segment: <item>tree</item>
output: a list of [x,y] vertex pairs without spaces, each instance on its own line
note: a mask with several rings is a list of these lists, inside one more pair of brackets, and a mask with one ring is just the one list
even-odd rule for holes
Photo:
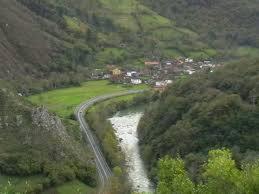
[[[221,150],[213,150],[209,152],[209,156],[208,163],[204,166],[205,172],[204,171],[203,176],[205,183],[206,184],[200,184],[200,188],[202,188],[200,193],[204,193],[204,192],[213,194],[226,193],[243,193],[244,189],[242,173],[239,169],[237,169],[235,162],[232,158],[232,154],[231,154],[230,150],[223,149]],[[207,188],[204,190],[202,189]]]
[[171,194],[175,193],[180,194],[220,194],[224,193],[239,194],[250,194],[259,193],[259,160],[253,163],[245,165],[241,169],[237,168],[235,161],[232,158],[232,153],[227,149],[219,149],[210,151],[208,155],[208,161],[203,166],[204,173],[202,175],[202,179],[196,184],[189,178],[186,171],[184,167],[185,165],[183,160],[179,158],[173,159],[167,156],[159,161],[159,171],[158,175],[159,179],[157,191],[158,194]]
[[164,157],[166,158],[160,160],[159,165],[159,175],[158,173],[159,181],[158,188],[157,190],[158,194],[175,194],[173,193],[182,194],[189,194],[193,193],[194,189],[194,185],[190,179],[189,179],[187,174],[184,168],[184,162],[180,158],[174,159],[168,158],[170,157]]

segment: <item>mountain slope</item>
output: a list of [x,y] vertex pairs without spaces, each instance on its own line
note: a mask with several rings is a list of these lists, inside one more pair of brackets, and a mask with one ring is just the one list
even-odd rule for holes
[[201,39],[205,41],[211,46],[215,48],[232,49],[234,53],[226,53],[233,55],[245,55],[249,54],[248,50],[254,50],[255,53],[258,52],[259,44],[259,4],[257,0],[228,0],[230,1],[219,0],[215,1],[211,0],[157,0],[140,0],[145,4],[162,15],[175,21],[177,26],[188,28],[199,34]]
[[[214,56],[218,53],[209,47],[201,41],[197,39],[198,35],[194,32],[185,28],[180,28],[175,25],[173,21],[161,16],[135,0],[124,0],[119,2],[116,0],[110,0],[106,1],[102,0],[95,1],[91,0],[61,1],[56,0],[52,1],[48,0],[37,1],[29,0],[4,0],[0,2],[1,16],[0,23],[1,30],[0,43],[0,66],[3,71],[0,72],[0,79],[20,80],[19,87],[23,93],[39,92],[45,89],[59,87],[69,84],[75,84],[89,77],[91,69],[102,68],[106,64],[116,64],[120,66],[142,66],[144,58],[154,59],[167,58],[179,56],[187,56],[197,58],[209,58]],[[33,91],[27,91],[26,88],[37,88]]]
[[[181,56],[196,58],[207,58],[227,56],[235,57],[246,56],[255,56],[258,51],[258,5],[256,0],[242,1],[243,0],[225,2],[221,1],[172,1],[162,0],[158,1],[116,0],[78,0],[74,1],[56,0],[52,1],[48,0],[35,1],[31,0],[2,0],[0,4],[1,13],[0,26],[0,66],[2,70],[0,74],[0,79],[19,80],[19,89],[24,93],[34,93],[50,88],[62,87],[66,85],[77,84],[81,81],[89,78],[91,69],[102,68],[106,64],[116,64],[120,66],[142,66],[144,58],[151,59],[171,58]],[[27,90],[31,87],[35,90]]]
[[29,63],[34,64],[33,68],[38,69],[37,65],[47,63],[50,61],[51,54],[55,48],[53,44],[55,43],[54,39],[48,38],[48,34],[42,30],[40,26],[36,16],[22,5],[13,0],[10,1],[4,0],[0,2],[0,16],[1,31],[0,29],[1,37],[0,62],[2,71],[0,73],[1,78],[8,76],[14,76],[15,72],[13,71],[21,72],[19,73],[23,74],[31,72],[34,70],[26,67]]
[[[62,183],[77,178],[89,185],[95,185],[95,167],[90,155],[84,147],[74,136],[70,134],[68,129],[62,124],[60,119],[50,113],[44,108],[35,108],[30,104],[24,101],[23,97],[18,96],[6,83],[0,82],[1,86],[0,93],[0,134],[1,138],[0,145],[0,176],[5,175],[20,176],[18,177],[42,176],[41,189],[45,189],[54,185]],[[2,189],[0,184],[0,191]]]
[[199,165],[203,163],[204,158],[209,150],[225,147],[234,150],[235,158],[238,162],[250,160],[259,155],[258,151],[259,145],[257,140],[259,135],[258,126],[259,128],[259,106],[258,102],[259,96],[259,66],[258,61],[245,61],[228,65],[212,73],[202,73],[194,75],[188,79],[180,80],[169,88],[163,93],[158,101],[154,102],[146,112],[139,125],[140,145],[145,161],[148,166],[149,170],[155,170],[156,161],[160,158],[166,155],[177,156],[177,153],[186,160],[191,174],[195,177]]

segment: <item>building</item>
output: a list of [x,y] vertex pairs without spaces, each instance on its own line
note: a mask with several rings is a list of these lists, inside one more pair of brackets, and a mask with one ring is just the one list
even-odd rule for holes
[[156,81],[155,83],[155,87],[164,87],[165,85],[164,81]]
[[194,60],[190,58],[186,58],[185,61],[187,63],[193,63]]
[[171,80],[165,80],[165,84],[168,85],[173,83],[173,81]]
[[148,66],[160,66],[160,62],[158,61],[145,61],[145,65]]
[[173,61],[164,61],[164,63],[163,64],[167,66],[169,66],[173,65]]
[[116,68],[112,70],[112,75],[114,76],[118,76],[122,74],[120,73],[122,73],[120,69]]
[[142,84],[142,80],[140,79],[131,79],[131,83],[135,85]]
[[155,82],[155,87],[164,87],[168,86],[168,85],[173,83],[173,81],[171,80],[167,80],[163,81],[159,81]]
[[186,72],[190,75],[194,74],[196,72],[195,69],[189,69],[184,71]]
[[137,72],[135,71],[129,71],[131,72],[127,72],[126,75],[128,77],[133,77],[137,75]]
[[103,79],[110,79],[111,78],[111,74],[104,74]]

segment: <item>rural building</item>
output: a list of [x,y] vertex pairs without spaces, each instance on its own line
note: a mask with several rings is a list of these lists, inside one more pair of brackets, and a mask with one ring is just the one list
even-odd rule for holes
[[131,72],[127,72],[126,75],[128,77],[134,77],[138,74],[137,73],[136,71],[129,71]]
[[142,84],[142,80],[140,79],[131,79],[131,83],[135,85]]
[[173,81],[171,80],[165,80],[165,84],[168,85],[173,83]]
[[164,81],[159,81],[155,82],[155,87],[164,87],[165,85]]
[[160,62],[158,61],[145,61],[145,65],[148,66],[160,66]]
[[196,72],[195,69],[189,69],[184,71],[186,72],[190,75],[191,75]]
[[165,61],[164,64],[168,66],[169,66],[173,65],[173,61]]
[[122,73],[120,69],[116,68],[112,70],[112,75],[114,76],[118,76],[122,74],[120,73]]
[[194,60],[190,58],[186,58],[185,61],[187,63],[193,63],[194,61]]
[[104,74],[103,79],[110,79],[111,78],[111,74]]
[[173,83],[173,81],[171,80],[167,80],[163,81],[159,81],[155,82],[155,87],[164,87],[168,86],[168,85]]

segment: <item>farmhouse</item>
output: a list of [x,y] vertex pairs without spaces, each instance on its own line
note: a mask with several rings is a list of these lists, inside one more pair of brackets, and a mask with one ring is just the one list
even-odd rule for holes
[[190,58],[186,58],[185,61],[187,63],[193,63],[194,60]]
[[112,70],[112,75],[114,76],[118,76],[122,74],[120,73],[122,73],[120,69],[116,68]]
[[158,61],[145,61],[145,65],[148,66],[160,66],[160,62]]
[[142,80],[138,79],[131,79],[131,83],[135,85],[142,84]]
[[129,77],[133,77],[137,76],[137,72],[135,71],[128,71],[130,72],[126,72],[126,76]]

